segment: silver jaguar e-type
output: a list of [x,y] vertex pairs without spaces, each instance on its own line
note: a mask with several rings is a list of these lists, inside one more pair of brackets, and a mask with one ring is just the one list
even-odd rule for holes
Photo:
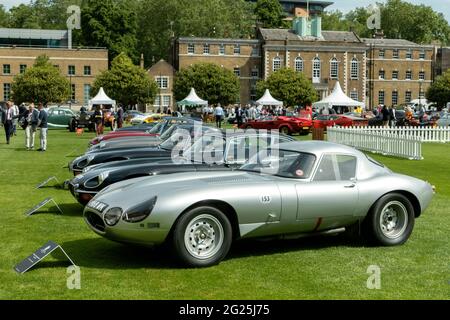
[[111,185],[96,196],[86,207],[84,213],[85,221],[97,234],[118,242],[152,245],[167,242],[171,244],[180,260],[188,266],[201,267],[219,263],[227,254],[234,239],[324,232],[340,228],[357,226],[363,236],[375,244],[386,246],[399,245],[407,241],[412,232],[415,219],[423,213],[433,197],[433,188],[429,183],[415,178],[394,173],[379,163],[353,148],[326,142],[309,141],[284,143],[275,148],[262,150],[238,170],[174,174],[133,179]]

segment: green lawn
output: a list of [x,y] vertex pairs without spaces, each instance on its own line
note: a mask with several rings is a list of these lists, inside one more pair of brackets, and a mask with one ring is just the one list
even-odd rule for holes
[[[49,135],[49,150],[45,153],[24,151],[23,132],[7,147],[2,138],[0,146],[0,218],[1,224],[0,243],[0,299],[450,299],[450,145],[424,145],[424,160],[419,162],[374,156],[394,170],[428,180],[437,187],[438,192],[428,210],[417,222],[411,239],[403,246],[391,248],[365,247],[342,236],[338,236],[280,241],[240,241],[233,246],[228,258],[218,266],[199,270],[179,268],[163,250],[152,250],[113,243],[96,235],[88,229],[82,218],[82,207],[77,204],[68,191],[51,186],[35,191],[35,185],[55,174],[61,182],[70,177],[68,170],[63,168],[72,157],[84,151],[92,134],[85,134],[81,137],[62,131],[51,131]],[[58,242],[81,268],[81,290],[68,290],[66,286],[66,263],[51,256],[23,275],[17,275],[12,267],[48,240]],[[24,212],[47,197],[53,197],[60,205],[65,215],[58,215],[52,204],[36,215],[25,217]],[[381,267],[381,290],[366,289],[367,269],[371,264]]]

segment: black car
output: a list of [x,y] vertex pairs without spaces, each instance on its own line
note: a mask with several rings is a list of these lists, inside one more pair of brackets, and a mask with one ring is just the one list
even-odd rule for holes
[[[81,174],[70,181],[69,186],[70,191],[81,204],[86,205],[98,192],[112,184],[118,182],[139,177],[182,172],[192,172],[222,170],[230,170],[238,168],[248,160],[253,154],[270,145],[286,142],[293,141],[292,137],[281,135],[276,135],[240,132],[226,136],[224,132],[203,135],[201,139],[196,141],[191,148],[186,151],[182,157],[174,159],[168,159],[156,158],[151,161],[140,159],[131,160],[99,165],[86,170]],[[216,159],[207,159],[206,153]]]
[[69,129],[71,132],[75,132],[76,130],[81,128],[86,129],[90,131],[95,131],[94,112],[81,111],[81,112],[75,115],[70,121],[69,125]]
[[[129,146],[112,148],[104,150],[98,150],[93,152],[89,152],[84,155],[77,158],[69,164],[69,170],[73,172],[76,175],[82,172],[85,167],[101,163],[142,158],[152,159],[171,158],[173,149],[177,143],[172,139],[168,139],[156,146],[151,146],[135,147]],[[186,124],[184,130],[188,130],[192,137],[196,134],[194,132],[196,128],[200,128],[204,132],[209,130],[220,132],[219,130],[211,127],[203,126],[196,126],[193,124]]]

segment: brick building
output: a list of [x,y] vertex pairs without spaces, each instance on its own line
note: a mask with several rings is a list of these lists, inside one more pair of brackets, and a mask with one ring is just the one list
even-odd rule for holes
[[426,90],[432,83],[434,79],[434,71],[435,51],[434,46],[428,45],[419,45],[409,41],[400,39],[362,39],[367,46],[367,95],[369,109],[381,104],[397,106],[409,102],[415,99],[424,98]]
[[72,98],[70,103],[76,106],[86,105],[90,98],[89,94],[91,86],[96,76],[101,72],[108,69],[108,51],[102,48],[88,49],[74,48],[76,49],[68,49],[67,31],[61,30],[8,29],[0,29],[0,101],[5,101],[11,99],[11,87],[14,77],[33,65],[37,57],[44,54],[48,56],[52,64],[60,69],[61,73],[67,77],[71,84],[71,92]]
[[156,111],[161,107],[161,111],[166,111],[169,107],[173,110],[176,103],[173,97],[173,83],[175,72],[175,70],[172,65],[168,63],[164,60],[160,60],[160,61],[153,65],[147,72],[150,76],[157,83],[158,89],[154,102],[152,106],[146,110],[147,112]]

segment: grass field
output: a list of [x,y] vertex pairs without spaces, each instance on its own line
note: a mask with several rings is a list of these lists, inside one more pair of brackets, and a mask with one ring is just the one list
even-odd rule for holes
[[[395,171],[426,179],[437,187],[437,193],[429,209],[417,222],[411,238],[404,246],[389,248],[367,247],[341,236],[265,242],[255,241],[242,241],[234,244],[227,259],[217,266],[200,270],[179,268],[163,250],[146,249],[113,243],[98,236],[89,230],[82,218],[82,207],[77,204],[68,191],[50,185],[37,191],[34,186],[51,176],[57,176],[60,182],[70,177],[68,170],[63,168],[77,154],[83,153],[92,134],[85,134],[81,137],[62,131],[50,131],[48,152],[44,153],[25,151],[22,130],[8,147],[1,136],[0,153],[0,243],[0,299],[450,299],[450,145],[425,144],[423,149],[425,160],[416,162],[379,156],[373,156]],[[81,290],[67,290],[67,262],[50,256],[24,275],[18,275],[13,270],[13,266],[49,240],[59,243],[81,268]],[[32,217],[25,217],[24,212],[47,197],[53,197],[65,213],[59,216],[55,207],[50,205]],[[378,265],[381,269],[381,290],[369,290],[366,286],[369,265]]]

